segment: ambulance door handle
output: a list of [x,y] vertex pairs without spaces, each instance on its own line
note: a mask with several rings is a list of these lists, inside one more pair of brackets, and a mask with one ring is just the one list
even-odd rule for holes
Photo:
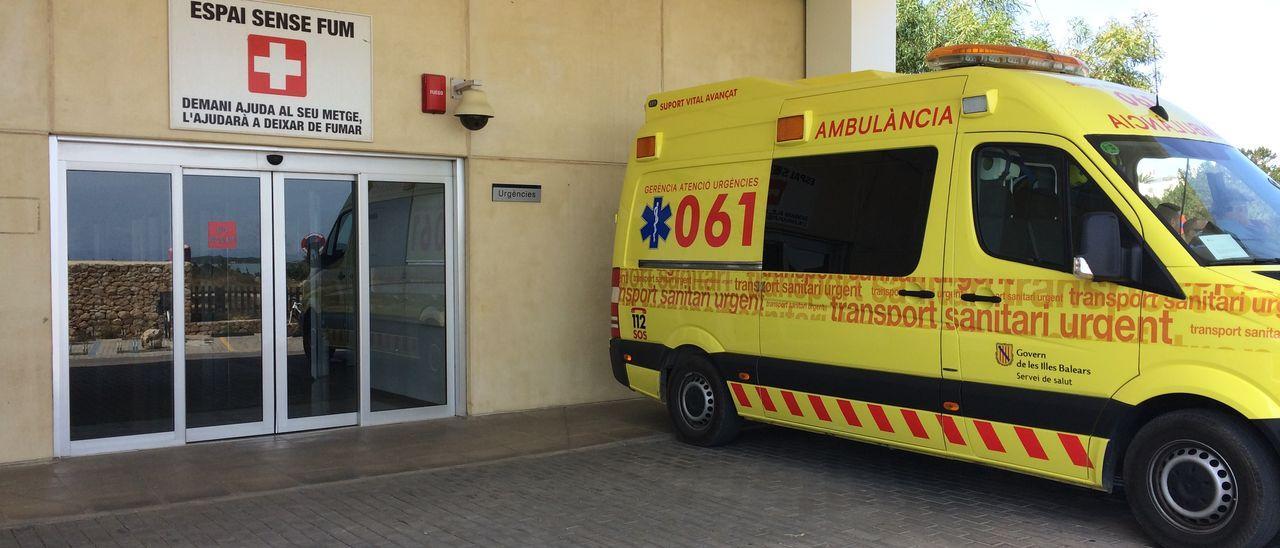
[[960,299],[966,302],[975,302],[998,303],[1002,301],[1001,297],[994,295],[984,295],[973,293],[965,293],[960,295]]
[[933,291],[925,290],[915,290],[901,289],[897,292],[899,296],[907,297],[911,297],[927,299],[931,299],[935,297],[935,293]]

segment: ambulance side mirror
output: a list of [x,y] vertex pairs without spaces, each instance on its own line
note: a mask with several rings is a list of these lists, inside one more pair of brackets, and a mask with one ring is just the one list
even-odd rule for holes
[[1112,281],[1124,279],[1124,264],[1119,225],[1116,215],[1110,212],[1094,212],[1083,215],[1082,222],[1080,254],[1073,259],[1073,274],[1080,279],[1099,281]]

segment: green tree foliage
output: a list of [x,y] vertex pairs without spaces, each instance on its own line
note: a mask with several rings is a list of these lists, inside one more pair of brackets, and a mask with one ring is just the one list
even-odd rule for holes
[[898,15],[896,68],[899,73],[918,73],[928,70],[924,63],[926,53],[937,47],[967,43],[1003,44],[1067,53],[1081,58],[1089,66],[1094,77],[1149,90],[1155,87],[1153,64],[1162,56],[1152,14],[1140,13],[1123,22],[1112,19],[1095,30],[1080,18],[1071,20],[1068,44],[1055,44],[1046,22],[1033,20],[1022,0],[897,0]]
[[[1188,222],[1198,220],[1208,220],[1212,218],[1206,206],[1196,188],[1188,179],[1185,171],[1180,170],[1178,183],[1167,189],[1152,205],[1157,208],[1162,204],[1170,204],[1176,207],[1175,212],[1181,212],[1183,218],[1181,222]],[[1157,209],[1158,215],[1164,211]],[[1170,221],[1162,217],[1162,220]],[[1172,227],[1177,228],[1176,223]]]
[[1070,36],[1065,52],[1080,58],[1089,67],[1091,77],[1150,91],[1155,89],[1158,83],[1152,68],[1162,55],[1154,25],[1154,16],[1149,13],[1140,13],[1130,18],[1126,23],[1112,18],[1097,29],[1090,27],[1083,19],[1075,18],[1070,21]]
[[1241,148],[1240,151],[1249,159],[1272,178],[1273,180],[1280,181],[1280,163],[1276,162],[1277,158],[1277,154],[1267,147],[1263,146],[1252,148]]
[[1010,44],[1026,47],[1039,47],[1049,44],[1048,33],[1036,34],[1027,32],[1018,21],[1025,12],[1025,7],[1020,0],[897,0],[897,71],[901,73],[919,73],[928,70],[924,63],[926,53],[940,46],[968,43]]

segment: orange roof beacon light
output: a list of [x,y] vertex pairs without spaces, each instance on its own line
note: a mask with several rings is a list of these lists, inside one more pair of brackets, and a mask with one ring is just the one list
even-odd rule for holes
[[971,66],[986,66],[1055,72],[1084,77],[1088,77],[1088,69],[1081,60],[1076,57],[1014,46],[973,44],[962,44],[933,49],[926,55],[925,63],[930,69],[939,70]]

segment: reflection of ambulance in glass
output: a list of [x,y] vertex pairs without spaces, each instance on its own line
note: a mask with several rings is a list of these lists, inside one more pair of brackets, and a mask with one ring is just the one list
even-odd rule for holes
[[[369,281],[370,333],[372,410],[412,407],[446,403],[445,346],[446,306],[445,283],[445,198],[443,184],[371,182],[369,188]],[[353,210],[348,202],[331,230],[319,261],[323,268],[316,274],[317,295],[303,294],[302,304],[318,298],[322,311],[347,297],[348,286],[340,280],[356,271],[357,255],[345,251],[356,249]],[[321,325],[331,349],[349,348],[355,333],[343,325]],[[304,327],[304,340],[311,331]],[[312,314],[304,314],[304,323]]]
[[930,53],[931,74],[907,75],[868,71],[788,82],[747,78],[652,95],[623,188],[614,245],[611,359],[618,382],[666,403],[680,438],[702,446],[729,442],[744,419],[809,430],[1004,468],[1106,491],[1123,485],[1140,525],[1161,545],[1260,545],[1272,541],[1280,524],[1280,187],[1202,123],[1145,92],[1089,78],[1075,58],[1010,47],[953,46]]

